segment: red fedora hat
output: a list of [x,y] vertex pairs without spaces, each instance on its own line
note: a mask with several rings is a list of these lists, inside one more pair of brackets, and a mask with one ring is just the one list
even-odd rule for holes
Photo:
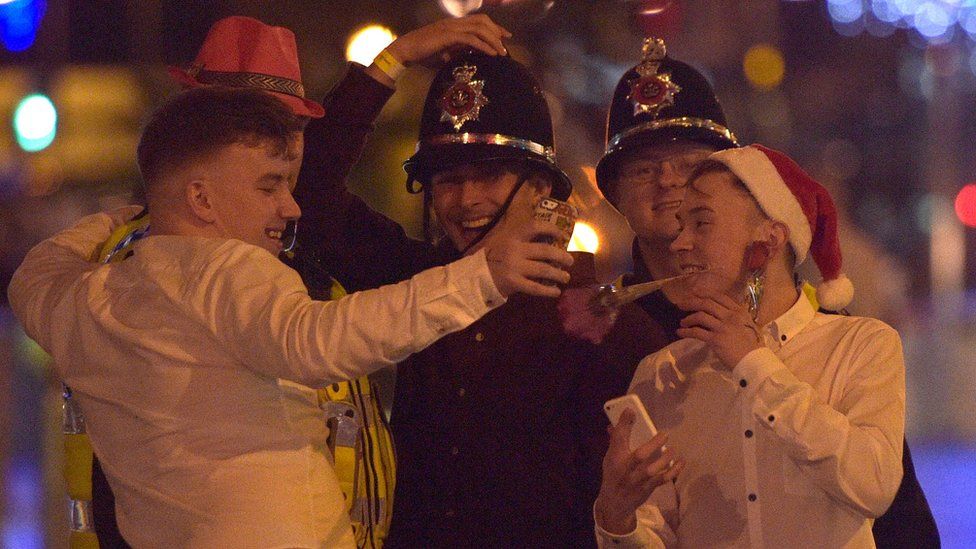
[[320,104],[305,98],[305,91],[302,85],[295,38],[293,33],[286,28],[270,26],[253,18],[238,16],[232,16],[217,21],[211,28],[193,63],[187,68],[169,67],[170,74],[186,87],[212,86],[245,87],[265,90],[274,94],[293,110],[296,115],[318,118],[323,116],[324,110]]

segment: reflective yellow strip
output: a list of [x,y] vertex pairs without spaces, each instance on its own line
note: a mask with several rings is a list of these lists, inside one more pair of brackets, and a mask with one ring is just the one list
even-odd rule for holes
[[815,310],[819,310],[820,306],[818,300],[816,296],[816,288],[809,283],[805,281],[802,286],[802,291],[809,301]]
[[[100,263],[105,261],[107,255],[125,238],[135,231],[142,229],[149,225],[150,219],[149,214],[120,226],[113,231],[108,240],[103,243],[93,259]],[[113,262],[118,261],[124,258],[125,253],[117,253],[112,259]],[[131,244],[125,247],[127,248],[132,245]]]
[[94,532],[70,532],[69,537],[69,549],[99,549],[99,545],[97,537]]
[[92,497],[92,482],[91,482],[93,455],[88,435],[84,434],[64,434],[65,453],[64,474],[66,480],[68,496],[72,499],[90,501]]
[[338,478],[340,487],[345,497],[345,504],[347,512],[351,509],[359,492],[354,485],[356,483],[357,453],[355,448],[344,446],[336,446],[334,456],[335,468]]

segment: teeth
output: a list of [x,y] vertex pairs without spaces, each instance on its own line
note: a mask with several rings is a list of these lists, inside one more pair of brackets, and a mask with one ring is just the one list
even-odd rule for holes
[[681,268],[684,273],[691,273],[704,271],[706,269],[702,266],[694,265],[685,265],[681,267]]
[[272,230],[267,230],[266,232],[270,238],[279,239],[282,237],[282,231]]
[[491,217],[483,217],[478,219],[470,220],[462,220],[460,223],[463,228],[467,229],[480,228],[485,226],[489,224],[491,220]]

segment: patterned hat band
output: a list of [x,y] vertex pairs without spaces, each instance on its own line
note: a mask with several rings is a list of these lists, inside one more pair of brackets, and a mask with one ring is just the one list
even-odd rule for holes
[[639,124],[619,133],[608,141],[605,154],[616,151],[624,140],[634,135],[645,132],[670,128],[694,128],[707,130],[728,141],[738,146],[738,140],[731,131],[724,126],[707,119],[692,117],[680,117],[667,119],[655,120]]
[[416,151],[420,150],[422,146],[429,145],[434,146],[452,144],[483,144],[503,146],[527,151],[543,157],[550,163],[555,165],[555,153],[554,148],[545,146],[530,140],[499,134],[481,134],[464,132],[459,134],[443,134],[430,137],[417,144]]
[[305,100],[305,91],[301,82],[278,76],[249,72],[234,72],[212,71],[194,67],[187,71],[193,77],[202,84],[260,89],[290,95]]

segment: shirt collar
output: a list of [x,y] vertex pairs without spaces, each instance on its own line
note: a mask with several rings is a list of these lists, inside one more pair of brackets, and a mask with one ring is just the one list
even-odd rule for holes
[[800,291],[797,300],[791,308],[782,315],[767,325],[765,329],[777,345],[781,347],[787,343],[808,325],[815,315],[816,311],[804,292]]

